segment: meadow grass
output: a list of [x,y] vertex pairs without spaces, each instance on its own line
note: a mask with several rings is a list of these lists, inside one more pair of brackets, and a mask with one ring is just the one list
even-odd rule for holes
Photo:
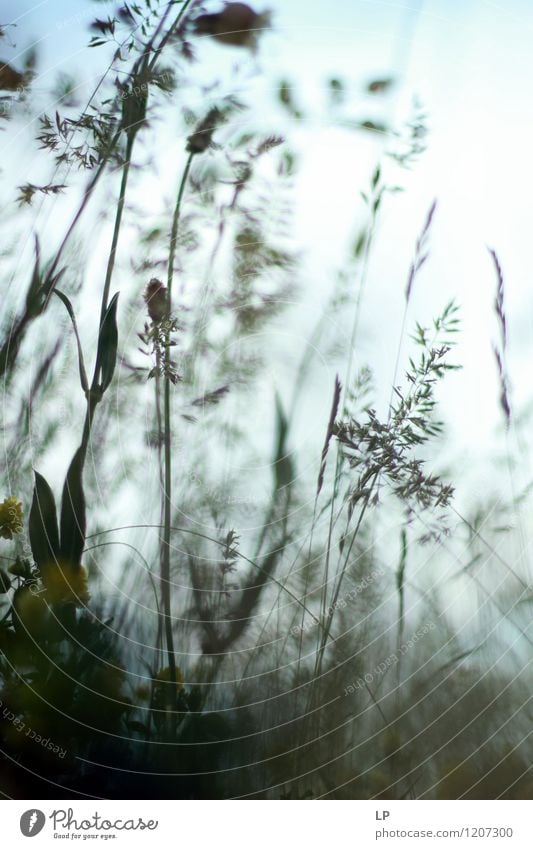
[[[195,2],[139,5],[116,19],[95,22],[91,49],[112,48],[112,60],[81,112],[61,103],[54,117],[40,114],[37,139],[52,164],[48,184],[19,186],[19,211],[56,204],[65,190],[79,199],[70,208],[59,205],[61,230],[55,246],[45,245],[34,225],[32,267],[14,271],[18,291],[26,279],[26,295],[4,315],[0,355],[4,392],[4,501],[0,506],[0,721],[3,795],[7,797],[226,798],[530,798],[532,790],[526,747],[530,708],[520,651],[531,642],[522,613],[530,589],[521,567],[501,551],[489,521],[495,508],[485,505],[465,517],[454,504],[455,478],[439,462],[447,431],[437,415],[440,382],[453,379],[460,310],[452,300],[424,325],[410,316],[420,274],[428,272],[432,228],[438,225],[438,205],[432,203],[416,239],[405,286],[393,385],[375,387],[371,367],[362,365],[361,338],[370,261],[379,247],[380,214],[398,187],[386,168],[415,166],[424,149],[421,117],[402,152],[384,150],[363,194],[366,219],[294,370],[289,393],[267,381],[279,328],[291,328],[295,305],[305,303],[305,285],[298,284],[301,259],[290,243],[291,188],[296,166],[288,142],[276,131],[259,133],[242,90],[206,95],[195,64],[208,40],[239,53],[242,63],[251,62],[267,18],[229,3],[213,14]],[[158,140],[175,129],[176,114],[182,123],[170,174],[167,156],[159,213],[144,211],[141,179],[148,149],[153,153],[157,186]],[[501,340],[494,348],[505,427],[513,428],[503,270],[492,250],[496,279],[495,309]],[[36,63],[29,62],[23,74],[1,71],[6,123],[17,120],[17,109],[40,110],[31,95]],[[328,391],[319,388],[313,352],[333,343]],[[302,122],[303,114],[287,81],[280,82],[278,98],[290,121]],[[95,239],[107,243],[96,294],[87,270]],[[321,420],[320,437],[300,444],[302,408]],[[343,341],[328,339],[330,316],[345,320]],[[268,421],[258,422],[253,409],[268,393]],[[453,615],[454,593],[464,601],[463,622]],[[98,204],[108,215],[101,236],[95,221]],[[378,98],[390,83],[378,80],[371,90]],[[66,408],[59,415],[56,398],[67,392]],[[23,77],[24,101],[13,100]],[[84,187],[72,169],[87,174]]]

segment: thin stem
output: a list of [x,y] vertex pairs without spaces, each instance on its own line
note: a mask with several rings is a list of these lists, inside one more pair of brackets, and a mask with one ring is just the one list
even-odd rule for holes
[[[62,241],[47,275],[47,279],[51,279],[67,244],[97,184],[122,133],[123,129],[122,124],[114,135],[110,142],[109,147],[102,159],[95,174],[91,180],[71,223]],[[169,14],[173,2],[169,3],[155,31],[146,46],[140,58],[134,62],[132,76],[136,74],[143,65],[147,64],[152,71],[156,60],[190,4],[191,0],[187,0],[176,19],[163,38],[149,64],[147,58],[149,53]],[[122,205],[118,216],[119,220],[122,216],[123,200],[133,145],[136,136],[136,132],[128,134],[126,161],[123,173],[123,192],[121,189]],[[114,252],[111,253],[106,276],[107,290],[105,288],[102,303],[101,320],[105,312],[104,301],[106,306],[114,262]],[[82,114],[86,113],[91,103],[102,84],[113,63],[111,63],[90,97]],[[120,219],[118,229],[120,231]],[[51,290],[47,297],[52,294]],[[127,38],[120,46],[126,42]]]
[[[316,688],[316,681],[319,675],[333,619],[334,607],[339,594],[345,569],[338,568],[336,579],[336,584],[333,588],[333,598],[328,615],[327,601],[333,533],[336,496],[339,490],[342,467],[342,452],[337,448],[333,486],[331,501],[324,573],[320,606],[320,619],[324,626],[323,635],[317,635],[317,648],[313,678],[310,683],[309,706],[313,704]],[[348,400],[352,374],[355,347],[359,326],[363,297],[366,286],[371,248],[374,240],[377,217],[375,206],[371,213],[366,235],[359,288],[357,295],[353,317],[349,347],[348,359],[344,382],[344,394],[341,416],[345,417],[348,410]],[[365,502],[349,549],[348,557],[366,511],[367,502]],[[313,516],[313,527],[316,520],[316,509]]]
[[119,196],[115,218],[111,247],[108,260],[101,303],[100,320],[101,324],[108,306],[109,292],[115,263],[116,253],[121,226],[131,162],[133,147],[136,136],[136,133],[132,132],[127,134],[126,154],[122,172],[122,176]]
[[[80,203],[47,271],[43,285],[43,292],[45,296],[43,311],[49,302],[58,281],[58,277],[54,278],[61,259],[73,233],[101,177],[105,170],[111,155],[119,140],[123,130],[121,124],[111,140],[108,148],[102,158],[83,195]],[[150,62],[148,62],[148,56],[167,18],[173,4],[171,0],[156,29],[141,56],[133,66],[132,77],[144,66],[152,71],[160,53],[176,30],[186,10],[191,4],[192,0],[186,0],[175,20],[155,50]],[[20,343],[32,317],[27,311],[16,325],[15,331],[11,333],[7,343],[0,353],[0,376],[6,371],[11,359],[16,356]],[[70,148],[74,132],[81,122],[112,66],[112,61],[99,81],[88,100],[78,122],[74,126],[71,136],[65,150]],[[54,174],[59,170],[57,165]],[[124,45],[126,38],[119,47]]]
[[[376,214],[374,210],[371,216],[366,235],[360,282],[354,313],[350,340],[348,361],[345,375],[343,404],[341,416],[346,417],[355,346],[359,324],[363,295],[367,279],[371,247],[373,243],[376,223]],[[333,528],[335,524],[334,517],[336,499],[340,483],[340,478],[342,467],[342,452],[337,448],[333,486],[331,501],[329,525],[326,549],[326,553],[320,616],[322,621],[326,620],[328,584],[330,579],[329,575],[332,543]],[[323,655],[323,647],[317,646],[317,664],[321,663],[321,659]],[[341,574],[340,580],[342,580],[342,569]],[[315,670],[319,667],[315,665]]]
[[[129,134],[126,149],[126,158],[123,166],[119,197],[117,206],[110,250],[108,258],[105,278],[101,301],[100,322],[101,327],[108,303],[110,287],[114,269],[116,253],[121,227],[133,147],[136,134]],[[82,446],[85,452],[88,446],[95,409],[101,398],[98,385],[101,365],[99,357],[97,352],[91,387],[87,395],[87,407],[82,440]]]
[[175,257],[179,222],[183,197],[194,153],[189,153],[184,169],[177,196],[172,225],[167,276],[168,304],[170,310]]
[[[164,491],[164,469],[162,448],[164,437],[161,403],[161,372],[162,368],[161,359],[161,352],[158,345],[156,352],[155,398],[157,433],[157,445],[159,478],[161,491]],[[158,630],[156,642],[157,650],[158,655],[163,655],[163,632],[164,628],[163,617],[163,612],[158,604]],[[160,520],[163,528],[164,510],[164,505],[161,505]]]
[[[57,251],[53,261],[47,273],[47,279],[51,280],[58,266],[60,260],[69,240],[89,201],[107,165],[109,156],[116,144],[122,131],[118,130],[111,141],[110,145],[105,157],[101,161],[95,174],[91,179],[87,188],[84,193],[80,204],[67,230]],[[47,294],[47,300],[52,296],[53,286]]]
[[341,587],[349,562],[351,552],[366,513],[379,472],[374,472],[372,478],[369,482],[369,489],[367,493],[357,521],[343,567],[339,575],[333,594],[327,618],[325,622],[321,645],[315,668],[315,676],[319,674],[323,657],[329,637],[337,602],[339,597]]
[[177,698],[176,665],[173,639],[170,580],[170,553],[172,477],[171,438],[170,383],[171,358],[170,353],[170,330],[171,298],[178,230],[182,201],[194,153],[190,153],[187,159],[178,190],[172,223],[167,274],[167,315],[168,319],[165,334],[164,405],[163,409],[164,423],[164,521],[161,564],[161,590],[168,660],[173,693],[173,707],[171,719],[171,728],[175,730],[176,722],[175,709]]
[[[193,1],[194,0],[186,0],[176,18],[163,37],[151,60],[148,64],[148,67],[150,71],[154,68],[158,58],[159,53],[162,51],[166,44],[175,32],[185,13]],[[160,30],[164,19],[154,35],[154,39],[157,34]],[[168,5],[164,18],[166,18],[171,4]]]

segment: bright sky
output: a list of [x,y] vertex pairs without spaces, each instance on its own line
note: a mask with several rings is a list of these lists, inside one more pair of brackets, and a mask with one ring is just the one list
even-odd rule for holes
[[[398,175],[406,191],[386,199],[364,297],[358,364],[373,363],[380,384],[388,389],[394,371],[406,276],[415,241],[434,197],[439,203],[431,235],[431,256],[415,287],[409,319],[428,323],[451,297],[458,299],[464,328],[457,358],[465,366],[442,390],[443,413],[454,437],[454,457],[475,471],[469,484],[481,493],[492,472],[485,461],[501,438],[502,423],[492,345],[498,333],[493,314],[495,280],[486,245],[496,248],[504,270],[509,331],[509,364],[514,399],[518,409],[531,399],[530,372],[533,307],[529,250],[530,200],[533,195],[530,153],[533,148],[533,122],[529,116],[533,67],[533,8],[528,0],[494,3],[483,0],[415,0],[411,2],[343,0],[322,3],[299,0],[272,0],[274,30],[262,43],[255,70],[268,69],[264,80],[290,78],[307,112],[303,128],[292,128],[289,142],[303,151],[301,172],[295,189],[297,240],[304,251],[305,283],[310,289],[297,333],[300,347],[314,323],[333,271],[343,264],[347,243],[365,222],[360,195],[388,143],[372,134],[334,129],[325,109],[324,83],[332,75],[347,82],[357,117],[367,109],[398,126],[410,116],[413,96],[419,96],[429,116],[428,150],[411,172]],[[74,68],[90,90],[95,72],[86,65],[88,32],[84,22],[112,11],[112,4],[75,3],[64,0],[6,0],[2,22],[18,21],[9,61],[35,41],[39,48],[42,73],[35,86],[46,90],[57,71]],[[34,178],[33,155],[17,146],[5,151],[6,137],[0,141],[3,158],[16,166],[18,184]],[[374,107],[364,95],[364,86],[370,79],[391,76],[399,78],[391,94]],[[210,46],[207,61],[232,64],[231,51]],[[323,374],[324,392],[332,383],[332,374]],[[95,51],[89,56],[99,68],[102,56]]]

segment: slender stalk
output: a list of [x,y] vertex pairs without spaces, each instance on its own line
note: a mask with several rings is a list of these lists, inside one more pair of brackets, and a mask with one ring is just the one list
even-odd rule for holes
[[185,189],[187,182],[194,153],[190,152],[188,156],[186,162],[180,183],[177,196],[172,225],[167,276],[168,302],[169,309],[171,306],[171,301],[173,277],[178,230],[181,211],[181,206]]
[[[124,129],[121,125],[110,141],[109,147],[102,159],[83,196],[82,200],[58,249],[47,275],[48,281],[53,277],[65,248],[95,189],[107,165],[111,154],[115,148]],[[179,23],[191,0],[187,0],[173,24],[162,39],[150,62],[147,61],[156,39],[164,25],[173,4],[170,1],[157,27],[140,56],[133,65],[132,77],[146,65],[152,70],[159,55]],[[107,304],[110,283],[113,271],[116,246],[124,202],[125,192],[133,144],[136,137],[136,131],[128,135],[126,161],[123,171],[121,194],[122,203],[117,212],[115,223],[115,230],[116,240],[108,264],[102,302],[101,319],[103,318]],[[85,114],[113,64],[111,63],[90,97],[84,109]],[[52,293],[53,286],[47,296],[47,300]]]
[[[97,170],[89,183],[76,212],[64,236],[47,273],[47,280],[51,280],[56,272],[59,262],[74,230],[84,211],[107,165],[109,156],[118,141],[121,133],[121,128],[115,134],[110,144],[109,149],[105,156],[100,163]],[[52,295],[53,286],[47,294],[47,300]]]
[[[161,356],[161,352],[158,346],[156,353],[155,397],[157,436],[158,444],[157,444],[159,479],[161,491],[164,492],[164,465],[162,447],[164,440],[164,435],[161,402],[161,373],[162,369]],[[158,603],[158,628],[156,640],[157,655],[163,656],[163,645],[164,615],[160,605]],[[163,527],[164,513],[164,504],[161,505],[160,519],[161,527]]]
[[[106,311],[109,298],[109,294],[115,263],[116,254],[121,227],[129,174],[135,134],[129,134],[126,147],[126,158],[123,166],[119,197],[116,210],[111,245],[107,263],[104,285],[101,301],[100,318],[100,328]],[[98,387],[101,364],[97,353],[91,386],[87,396],[87,407],[82,440],[82,446],[85,452],[88,446],[94,413],[97,405],[101,399]]]
[[[359,326],[363,295],[365,290],[368,275],[370,255],[374,240],[377,216],[373,207],[366,235],[359,289],[357,295],[354,312],[350,340],[347,366],[344,381],[344,392],[342,412],[342,418],[347,414],[347,402],[349,395],[352,374],[356,340]],[[326,617],[330,562],[332,547],[332,534],[334,523],[335,503],[339,487],[342,464],[342,453],[337,449],[330,513],[330,519],[326,551],[325,568],[323,582],[323,590],[321,600],[321,617],[323,621]]]
[[[124,127],[119,126],[88,185],[84,192],[80,203],[47,271],[43,284],[44,303],[41,311],[45,309],[55,289],[58,279],[56,273],[61,259],[74,231],[78,224],[98,183],[108,164],[110,157],[118,142]],[[159,45],[154,51],[149,62],[148,60],[156,39],[163,27],[174,3],[170,1],[155,31],[146,45],[141,56],[134,64],[132,73],[133,77],[142,69],[152,71],[160,54],[176,30],[192,0],[186,0],[176,18],[163,37]],[[6,371],[10,362],[16,355],[22,339],[32,317],[27,311],[20,320],[1,351],[0,362],[0,376]],[[89,98],[82,113],[83,118],[113,65],[111,62]],[[67,151],[71,144],[72,135],[67,144]],[[128,154],[128,167],[131,156]],[[57,165],[54,174],[59,170]],[[119,47],[124,45],[126,38]]]
[[[311,680],[306,712],[312,718],[312,708],[316,693],[316,683],[321,671],[323,659],[331,628],[335,607],[351,550],[365,514],[369,498],[365,501],[351,541],[344,569],[339,564],[332,589],[332,601],[328,609],[327,601],[330,578],[330,565],[333,537],[333,529],[336,523],[335,510],[342,468],[342,452],[337,448],[333,485],[331,500],[324,573],[323,578],[319,617],[323,626],[322,632],[317,635],[317,644],[314,671]],[[364,292],[366,287],[371,249],[374,241],[377,218],[377,208],[373,206],[366,234],[359,286],[353,316],[347,364],[344,379],[344,394],[341,416],[345,416],[347,412],[347,404],[352,376],[354,356]],[[312,530],[316,521],[316,509],[314,512]],[[303,733],[305,740],[306,730],[306,722],[304,722]],[[339,513],[344,509],[342,504]]]
[[136,136],[136,133],[128,133],[127,138],[125,162],[123,166],[120,190],[116,213],[111,246],[107,266],[101,303],[100,320],[100,324],[102,322],[106,312],[109,298],[109,292],[115,263],[116,253],[121,226],[131,162],[133,147]]
[[172,691],[173,710],[171,718],[171,728],[175,731],[176,723],[175,709],[177,698],[176,665],[172,627],[171,591],[170,586],[170,550],[172,491],[171,423],[170,400],[170,371],[171,367],[170,344],[170,317],[172,304],[171,297],[179,222],[182,202],[194,153],[190,153],[187,159],[178,190],[172,223],[167,274],[167,327],[165,332],[164,371],[164,399],[163,406],[164,428],[164,488],[163,492],[164,514],[164,521],[161,560],[161,588],[163,612],[165,623],[165,633]]
[[[167,30],[153,56],[148,65],[150,72],[155,67],[159,54],[163,49],[169,40],[176,31],[179,24],[188,8],[194,0],[185,0],[185,1],[172,26]],[[163,19],[160,24],[154,35],[154,39],[161,29],[170,9],[171,3],[169,3]]]

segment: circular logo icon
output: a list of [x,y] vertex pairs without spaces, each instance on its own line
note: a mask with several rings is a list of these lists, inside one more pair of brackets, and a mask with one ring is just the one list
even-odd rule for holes
[[23,835],[27,837],[32,837],[37,835],[41,831],[45,824],[46,818],[44,813],[37,809],[30,809],[23,813],[20,819],[20,828]]

